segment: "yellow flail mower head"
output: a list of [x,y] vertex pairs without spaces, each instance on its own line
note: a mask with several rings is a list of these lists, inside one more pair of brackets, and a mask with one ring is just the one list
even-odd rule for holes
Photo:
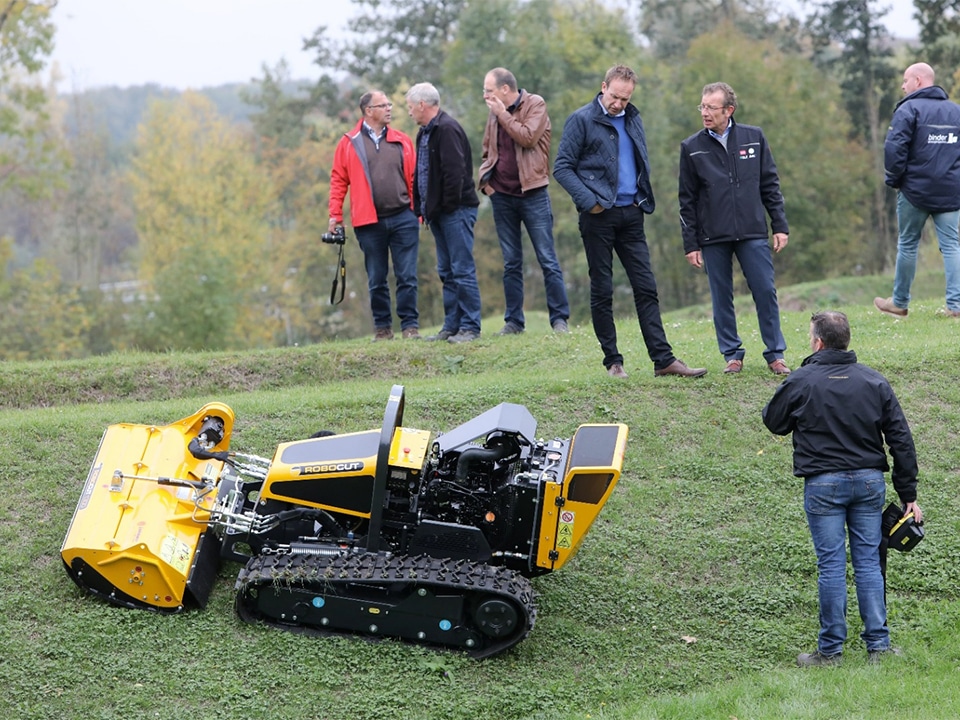
[[216,454],[228,448],[234,419],[233,410],[220,403],[209,403],[194,414],[166,426],[121,423],[109,426],[104,434],[61,549],[61,556],[70,577],[81,587],[118,605],[170,613],[182,610],[185,604],[206,605],[219,563],[219,544],[205,533],[223,461]]

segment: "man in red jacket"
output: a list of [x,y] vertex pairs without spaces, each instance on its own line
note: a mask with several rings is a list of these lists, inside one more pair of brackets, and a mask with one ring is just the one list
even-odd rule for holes
[[381,90],[371,90],[360,98],[361,119],[354,128],[343,136],[337,146],[331,173],[329,207],[329,228],[331,232],[343,225],[343,201],[351,186],[351,221],[364,257],[371,307],[375,330],[374,341],[393,339],[393,320],[388,279],[388,262],[391,255],[396,283],[396,311],[404,338],[419,339],[417,302],[418,288],[417,266],[420,222],[413,210],[413,178],[416,158],[412,138],[388,126],[392,118],[392,104]]

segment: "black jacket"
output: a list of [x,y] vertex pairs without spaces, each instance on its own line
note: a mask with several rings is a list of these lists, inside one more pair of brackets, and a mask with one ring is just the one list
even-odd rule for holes
[[878,371],[858,363],[854,351],[824,349],[806,358],[800,367],[783,381],[763,411],[763,421],[770,431],[779,435],[793,434],[795,476],[806,477],[826,472],[862,469],[889,470],[884,440],[889,447],[893,461],[892,482],[902,503],[915,502],[918,468],[913,438],[902,409],[889,383]]
[[886,184],[901,191],[907,200],[916,207],[932,212],[950,212],[960,208],[960,106],[949,100],[945,91],[937,85],[919,89],[902,99],[896,107],[886,139],[884,151]]
[[[457,121],[441,110],[435,118],[435,125],[431,128],[428,144],[429,162],[425,214],[424,219],[429,222],[441,215],[450,213],[462,207],[478,207],[479,199],[473,184],[473,171],[471,147],[463,129]],[[421,213],[421,199],[415,170],[414,187],[414,207],[417,214]],[[425,128],[421,128],[416,139],[418,161],[420,148]]]
[[[579,213],[588,212],[598,204],[607,209],[614,206],[617,195],[619,167],[619,135],[598,101],[599,93],[593,101],[573,112],[566,120],[554,165],[554,178],[570,195]],[[625,109],[625,129],[634,146],[639,174],[636,180],[643,213],[649,214],[655,211],[655,202],[650,177],[651,170],[642,119],[636,107],[628,103]]]
[[789,233],[776,165],[762,130],[757,127],[735,123],[731,117],[731,127],[726,149],[704,129],[681,142],[679,173],[679,196],[681,227],[685,254],[693,252],[708,244],[768,237],[766,214],[770,216],[773,233]]

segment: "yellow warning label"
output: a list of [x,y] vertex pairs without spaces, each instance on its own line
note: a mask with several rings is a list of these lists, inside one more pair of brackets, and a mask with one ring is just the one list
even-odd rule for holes
[[566,510],[561,513],[558,525],[558,534],[557,547],[568,549],[572,548],[572,543],[574,535],[573,529],[574,525],[575,515],[572,511]]
[[160,549],[160,558],[182,575],[186,575],[189,567],[190,555],[190,549],[189,545],[183,542],[173,535],[167,535],[162,541]]

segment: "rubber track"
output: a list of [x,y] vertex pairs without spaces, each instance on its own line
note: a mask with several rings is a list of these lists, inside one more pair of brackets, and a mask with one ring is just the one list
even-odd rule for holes
[[[348,585],[360,581],[368,585],[381,582],[394,588],[400,583],[407,582],[418,589],[422,587],[445,593],[460,593],[465,597],[474,594],[493,596],[512,602],[523,615],[513,633],[504,638],[487,638],[490,643],[473,649],[455,645],[443,645],[477,658],[488,657],[506,650],[523,640],[533,628],[536,615],[533,587],[525,577],[511,570],[482,563],[431,557],[426,555],[410,556],[372,553],[321,555],[317,554],[271,553],[251,558],[238,576],[236,584],[236,611],[242,620],[253,623],[259,622],[293,632],[325,636],[354,633],[349,630],[338,631],[334,628],[279,623],[261,615],[256,608],[256,598],[249,591],[262,586],[313,589],[319,594],[336,584]],[[418,643],[416,638],[404,637],[408,642]]]

